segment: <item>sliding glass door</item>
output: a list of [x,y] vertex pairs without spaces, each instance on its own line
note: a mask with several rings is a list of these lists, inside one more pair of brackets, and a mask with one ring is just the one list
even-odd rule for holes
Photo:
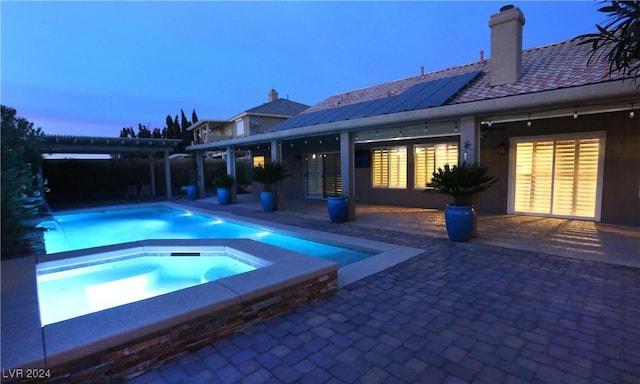
[[543,136],[511,139],[512,158],[510,170],[509,213],[538,214],[548,216],[599,220],[605,140],[605,132],[591,132],[569,135]]
[[306,197],[324,198],[331,196],[341,195],[342,191],[341,186],[341,180],[340,157],[339,153],[321,153],[317,154],[309,154],[305,155],[305,173]]

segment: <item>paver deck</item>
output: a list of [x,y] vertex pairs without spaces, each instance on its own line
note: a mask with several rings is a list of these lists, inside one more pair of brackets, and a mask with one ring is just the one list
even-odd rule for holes
[[[129,383],[568,383],[640,383],[640,270],[637,265],[640,229],[579,222],[523,219],[515,223],[508,217],[488,217],[480,223],[479,239],[463,244],[448,242],[437,222],[438,212],[432,214],[427,227],[416,219],[426,211],[368,206],[359,208],[356,223],[332,224],[324,214],[310,206],[298,211],[295,206],[284,212],[263,213],[251,202],[217,208],[211,201],[198,201],[183,203],[214,210],[219,209],[287,224],[425,249],[424,253],[392,268],[339,289],[335,294],[216,342],[198,351],[187,352],[176,362],[133,379]],[[492,234],[485,231],[493,224]]]

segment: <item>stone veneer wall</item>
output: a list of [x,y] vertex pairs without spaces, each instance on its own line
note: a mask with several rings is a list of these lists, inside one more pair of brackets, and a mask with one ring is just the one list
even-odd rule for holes
[[216,340],[246,328],[254,324],[290,311],[297,307],[326,296],[337,289],[337,271],[335,271],[297,284],[228,308],[220,313],[213,313],[138,339],[94,355],[83,358],[62,366],[52,367],[52,376],[46,383],[116,383],[129,379],[172,362],[189,351],[197,350]]

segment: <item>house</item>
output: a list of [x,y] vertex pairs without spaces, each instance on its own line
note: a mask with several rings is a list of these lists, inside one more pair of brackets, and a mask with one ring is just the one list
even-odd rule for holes
[[202,144],[232,138],[243,137],[256,134],[263,133],[287,119],[300,113],[310,107],[307,105],[278,97],[278,93],[274,88],[268,94],[268,102],[240,113],[227,120],[202,120],[195,123],[188,128],[194,135],[193,145]]
[[640,105],[640,90],[631,79],[624,79],[622,73],[609,75],[608,61],[590,59],[590,47],[570,40],[532,49],[522,50],[522,35],[525,18],[519,7],[506,6],[490,17],[491,57],[486,60],[481,53],[479,61],[335,95],[261,134],[192,146],[191,150],[200,151],[218,148],[249,150],[254,155],[284,162],[292,174],[279,188],[279,205],[287,198],[321,198],[338,193],[350,198],[350,219],[355,218],[355,203],[381,204],[442,209],[449,202],[449,197],[433,193],[427,187],[432,172],[446,163],[481,162],[502,182],[479,196],[477,207],[480,212],[570,218],[640,226],[640,121],[634,109]]

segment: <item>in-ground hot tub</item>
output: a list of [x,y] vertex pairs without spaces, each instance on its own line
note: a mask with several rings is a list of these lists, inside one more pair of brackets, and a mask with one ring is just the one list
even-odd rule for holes
[[98,254],[83,258],[78,257],[40,263],[37,267],[37,282],[41,321],[43,326],[114,307],[142,300],[254,270],[273,263],[226,246],[193,247],[185,246],[160,247],[154,252],[142,246],[128,249],[108,255]]
[[[45,256],[42,263],[36,263],[35,257],[4,261],[2,267],[3,298],[2,303],[2,368],[49,368],[52,376],[87,383],[127,379],[159,366],[189,350],[201,348],[214,340],[317,299],[337,289],[338,264],[247,239],[183,239],[179,240],[150,240],[67,252]],[[155,287],[162,277],[178,271],[161,272],[163,267],[154,267],[153,257],[170,258],[167,268],[172,269],[182,260],[192,264],[202,263],[204,267],[196,269],[197,282],[189,287],[105,309],[100,309],[78,316],[41,325],[40,304],[30,298],[37,297],[38,277],[57,273],[80,276],[74,269],[86,268],[100,275],[99,284],[112,284],[91,290],[86,299],[92,295],[108,301],[118,301],[120,296],[137,287]],[[106,265],[138,258],[142,265],[114,275],[120,279],[102,280]],[[219,277],[220,267],[241,262],[245,271],[236,270],[229,276]],[[203,259],[221,257],[222,262],[213,266]],[[63,307],[68,304],[60,303],[49,305]],[[114,288],[122,283],[129,288]]]

